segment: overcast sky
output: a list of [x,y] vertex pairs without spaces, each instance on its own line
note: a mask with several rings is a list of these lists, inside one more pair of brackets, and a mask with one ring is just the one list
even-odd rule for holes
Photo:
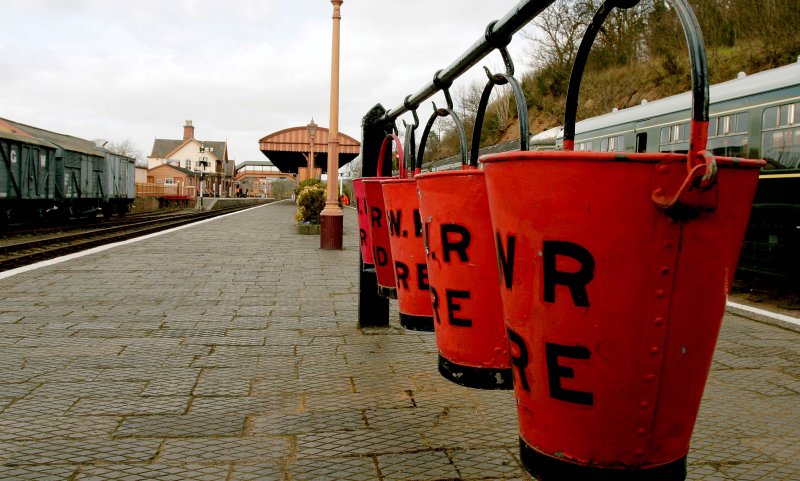
[[[313,116],[320,125],[328,128],[332,21],[330,0],[26,0],[4,2],[0,23],[0,117],[87,139],[131,140],[146,158],[151,152],[154,138],[181,139],[184,120],[192,119],[198,140],[228,140],[229,156],[237,162],[265,159],[258,148],[258,139],[277,130],[307,124]],[[435,71],[448,65],[483,35],[487,22],[503,17],[519,0],[345,0],[341,12],[340,131],[359,139],[361,118],[377,102],[389,110],[401,104],[404,97],[427,85]],[[510,48],[521,70],[524,66],[519,54],[528,46],[518,33]],[[497,52],[484,63],[497,70],[502,63]],[[479,65],[470,72],[473,79],[480,75]],[[433,98],[444,105],[441,94]]]

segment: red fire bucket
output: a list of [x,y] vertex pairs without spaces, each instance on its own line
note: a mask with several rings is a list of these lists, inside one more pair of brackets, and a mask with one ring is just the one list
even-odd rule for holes
[[420,210],[427,242],[428,270],[434,312],[437,348],[439,352],[439,371],[446,378],[461,385],[488,389],[511,388],[511,367],[498,282],[498,269],[495,256],[483,170],[464,170],[421,174],[417,179],[420,195]]
[[[512,389],[512,375],[507,337],[502,315],[498,268],[495,256],[495,244],[490,222],[487,196],[483,171],[477,169],[477,156],[484,112],[494,85],[509,83],[514,89],[518,108],[525,109],[526,103],[521,89],[513,77],[501,74],[491,77],[482,95],[477,114],[472,143],[470,166],[467,164],[465,139],[462,145],[462,168],[467,170],[426,173],[417,177],[420,200],[420,210],[425,233],[428,269],[433,303],[437,346],[439,353],[439,371],[445,378],[464,386],[486,389]],[[520,115],[521,149],[528,150],[527,114]],[[424,132],[421,153],[434,117],[443,113],[435,112]],[[457,121],[457,115],[447,112]]]
[[[421,221],[419,211],[419,203],[416,180],[403,178],[382,181],[382,185],[392,256],[394,262],[400,322],[403,327],[413,330],[434,332],[433,318]],[[404,163],[413,174],[419,174],[419,169],[414,162],[414,149],[413,128],[406,125],[406,142],[404,151],[408,158]]]
[[396,273],[398,305],[401,325],[408,329],[434,332],[432,307],[424,245],[422,237],[422,224],[420,219],[419,200],[417,193],[417,182],[413,179],[391,179],[382,182],[391,251]]
[[[497,154],[482,158],[497,249],[504,314],[508,329],[519,417],[521,458],[528,471],[542,481],[572,479],[673,481],[685,479],[689,442],[714,350],[758,178],[763,161],[713,157],[704,151],[708,116],[707,86],[695,89],[692,128],[692,140],[689,155],[575,152],[536,152]],[[685,18],[694,16],[684,2],[673,2],[689,38],[699,38],[693,57],[693,86],[698,87],[707,76],[701,36]],[[565,146],[572,144],[572,136],[565,132]]]
[[363,183],[364,178],[358,178],[353,180],[354,199],[357,210],[357,215],[359,226],[359,237],[360,249],[363,262],[369,269],[374,263],[373,259],[369,233],[369,224],[370,220],[365,195],[365,189]]
[[[397,298],[396,283],[393,260],[391,250],[381,182],[387,177],[373,177],[371,178],[363,178],[362,182],[364,189],[366,204],[369,220],[369,241],[372,248],[372,255],[376,271],[378,290],[384,297]],[[378,172],[382,172],[382,167],[389,140],[393,139],[396,143],[400,161],[400,176],[405,178],[405,169],[403,165],[403,152],[398,136],[390,135],[383,140],[378,161]]]
[[[733,277],[761,162],[718,158],[719,205],[717,210],[686,219],[673,217],[650,200],[653,178],[680,182],[685,176],[685,156],[666,154],[619,155],[576,152],[530,152],[485,156],[489,203],[494,228],[498,238],[497,253],[501,269],[503,303],[516,374],[515,387],[518,402],[523,460],[533,474],[555,462],[635,470],[684,461],[725,307],[726,293]],[[430,268],[431,284],[437,286]]]

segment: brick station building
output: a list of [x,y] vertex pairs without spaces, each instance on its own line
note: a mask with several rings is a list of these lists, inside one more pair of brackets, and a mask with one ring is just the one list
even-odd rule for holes
[[148,159],[148,177],[155,177],[150,171],[164,164],[170,165],[194,172],[203,173],[205,188],[204,195],[224,197],[234,195],[233,183],[234,171],[234,162],[228,158],[227,141],[209,141],[194,139],[194,127],[191,120],[187,120],[183,128],[183,139],[158,139],[154,141],[152,152]]

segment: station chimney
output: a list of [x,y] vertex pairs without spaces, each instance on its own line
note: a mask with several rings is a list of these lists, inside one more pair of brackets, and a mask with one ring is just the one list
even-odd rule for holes
[[183,137],[183,141],[187,140],[194,139],[194,128],[192,125],[192,121],[190,120],[186,120],[186,122],[184,126]]

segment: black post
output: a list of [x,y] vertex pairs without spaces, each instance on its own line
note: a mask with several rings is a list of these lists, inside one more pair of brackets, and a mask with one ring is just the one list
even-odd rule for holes
[[[359,273],[358,327],[385,327],[389,325],[389,303],[388,299],[378,294],[377,276],[374,268],[366,269],[359,250]],[[385,164],[382,172],[377,172],[377,162],[381,145],[387,132],[391,127],[384,118],[386,111],[379,103],[365,115],[362,121],[362,140],[361,145],[362,177],[372,177],[384,175],[391,175],[391,162]]]

